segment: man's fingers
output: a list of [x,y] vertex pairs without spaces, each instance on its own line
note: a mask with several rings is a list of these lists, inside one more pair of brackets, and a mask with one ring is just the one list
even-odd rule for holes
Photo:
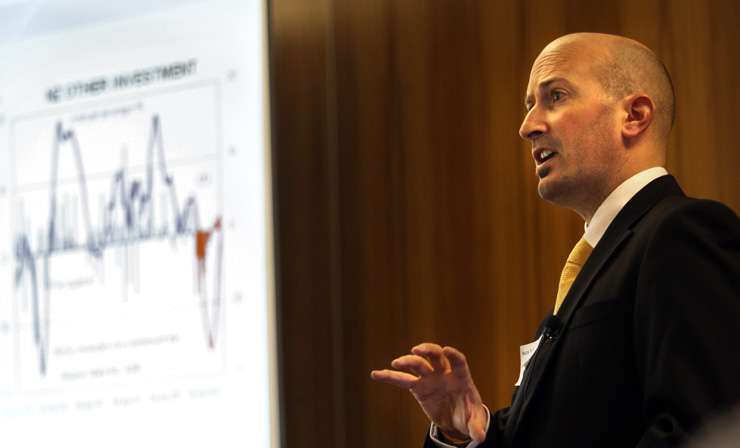
[[442,349],[439,345],[431,343],[422,343],[412,348],[412,353],[419,356],[422,356],[428,360],[431,365],[436,371],[445,372],[449,367],[449,362],[443,354]]
[[391,365],[393,368],[414,374],[418,376],[424,376],[433,373],[434,370],[430,363],[423,357],[415,355],[404,355],[392,361]]
[[371,371],[371,378],[374,380],[406,389],[409,389],[417,383],[418,379],[416,376],[406,373],[385,369],[383,370],[377,370]]
[[442,349],[442,353],[448,360],[450,364],[451,369],[457,374],[462,375],[469,377],[470,373],[465,355],[461,352],[453,347],[447,346]]

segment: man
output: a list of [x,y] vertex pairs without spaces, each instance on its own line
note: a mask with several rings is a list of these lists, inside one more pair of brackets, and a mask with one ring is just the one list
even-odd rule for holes
[[674,113],[674,95],[669,75],[655,55],[643,44],[618,36],[582,33],[557,38],[540,53],[532,67],[526,97],[527,112],[519,134],[531,143],[541,198],[579,213],[585,221],[585,233],[565,264],[553,313],[538,330],[536,343],[525,347],[533,352],[518,383],[510,407],[490,413],[481,400],[463,354],[454,348],[424,342],[391,363],[394,370],[372,371],[372,379],[409,389],[433,424],[424,446],[543,447],[677,447],[712,416],[727,410],[740,400],[740,350],[733,330],[740,325],[740,223],[736,215],[721,203],[687,198],[663,166]]

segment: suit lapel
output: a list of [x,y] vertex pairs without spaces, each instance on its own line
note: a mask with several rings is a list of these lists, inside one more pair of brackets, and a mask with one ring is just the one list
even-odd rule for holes
[[[639,191],[622,209],[610,224],[602,238],[596,246],[572,285],[560,309],[557,314],[563,324],[563,331],[567,330],[571,320],[587,293],[594,279],[614,253],[628,240],[632,233],[632,227],[654,206],[663,199],[669,196],[684,195],[673,176],[667,175],[656,179]],[[537,368],[530,372],[530,378],[526,378],[526,395],[520,397],[521,403],[514,431],[520,426],[529,405],[542,379],[546,374],[558,344],[561,339],[557,338],[550,345],[549,349],[539,350],[535,355],[537,359]]]

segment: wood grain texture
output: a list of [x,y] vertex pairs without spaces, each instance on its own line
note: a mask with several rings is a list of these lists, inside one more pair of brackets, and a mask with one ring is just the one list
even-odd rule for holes
[[691,195],[718,199],[740,211],[740,183],[735,172],[740,166],[734,110],[740,102],[740,89],[736,88],[740,49],[739,12],[735,2],[631,0],[602,4],[584,0],[519,1],[515,0],[270,0],[270,20],[280,317],[283,421],[286,447],[419,447],[428,424],[409,394],[369,381],[369,370],[382,367],[420,341],[435,341],[461,348],[467,355],[485,402],[495,409],[508,403],[518,368],[518,345],[529,341],[536,326],[552,306],[563,261],[583,230],[578,216],[539,200],[529,147],[517,134],[523,111],[523,97],[531,63],[545,44],[561,34],[584,30],[624,34],[644,42],[662,56],[673,76],[678,96],[678,118],[669,149],[668,167]]

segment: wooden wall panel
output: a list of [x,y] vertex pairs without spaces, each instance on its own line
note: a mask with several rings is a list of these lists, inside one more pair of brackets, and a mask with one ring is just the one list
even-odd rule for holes
[[271,70],[273,123],[273,162],[276,182],[275,191],[277,283],[280,354],[282,417],[284,424],[283,442],[286,447],[342,446],[336,435],[346,419],[338,410],[343,398],[341,354],[344,348],[333,346],[342,339],[337,330],[343,318],[337,307],[336,280],[340,278],[336,271],[335,257],[337,241],[334,230],[337,224],[333,161],[337,152],[331,137],[336,127],[331,119],[333,107],[331,96],[332,53],[330,48],[332,1],[319,0],[310,2],[272,2],[270,6],[271,22]]
[[740,211],[740,183],[735,172],[740,166],[733,113],[740,96],[736,87],[740,51],[739,12],[735,2],[632,0],[601,4],[585,0],[316,0],[271,0],[271,42],[282,380],[282,404],[286,447],[419,447],[428,422],[408,393],[371,382],[367,375],[420,341],[435,341],[460,347],[467,354],[484,400],[494,408],[507,404],[518,369],[518,345],[528,342],[535,327],[552,305],[563,260],[583,230],[579,217],[539,200],[529,146],[518,137],[524,91],[531,63],[545,44],[563,33],[579,31],[613,32],[635,37],[655,50],[666,62],[677,86],[679,119],[670,146],[668,166],[690,194],[719,199]]

